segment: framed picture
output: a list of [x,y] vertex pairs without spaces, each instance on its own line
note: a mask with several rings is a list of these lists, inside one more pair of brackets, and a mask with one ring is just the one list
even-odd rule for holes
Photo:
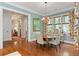
[[33,18],[33,31],[40,31],[41,29],[41,20],[38,18]]

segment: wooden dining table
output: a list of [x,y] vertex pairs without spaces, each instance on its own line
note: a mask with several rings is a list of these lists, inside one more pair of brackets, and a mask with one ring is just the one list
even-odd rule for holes
[[50,40],[51,42],[52,38],[52,37],[47,35],[43,37],[43,40],[47,42],[48,44]]
[[48,50],[49,48],[49,41],[53,40],[52,39],[52,37],[50,37],[46,35],[46,36],[43,37],[43,40],[47,42],[47,46],[46,44]]

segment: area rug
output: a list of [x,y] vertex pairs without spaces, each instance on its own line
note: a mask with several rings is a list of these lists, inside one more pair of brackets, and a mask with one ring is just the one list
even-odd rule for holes
[[21,54],[17,51],[12,53],[11,53],[7,55],[4,56],[21,56]]

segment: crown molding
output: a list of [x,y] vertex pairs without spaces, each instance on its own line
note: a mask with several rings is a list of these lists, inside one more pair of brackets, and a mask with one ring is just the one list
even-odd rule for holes
[[74,8],[72,7],[68,8],[66,8],[58,11],[47,14],[48,16],[52,15],[56,15],[61,13],[61,14],[69,11]]
[[[26,10],[28,12],[36,14],[41,16],[45,16],[45,15],[40,13],[30,9],[26,8],[23,7],[12,3],[6,2],[8,3],[4,2],[7,4],[18,7],[19,8]],[[69,7],[71,8],[67,8],[54,12],[53,12],[46,14],[46,15],[50,16],[51,15],[55,15],[61,13],[66,12],[72,9],[74,7]]]
[[19,8],[26,10],[28,12],[32,13],[42,16],[44,15],[40,13],[35,11],[28,8],[25,8],[19,5],[7,2],[4,3],[8,4]]

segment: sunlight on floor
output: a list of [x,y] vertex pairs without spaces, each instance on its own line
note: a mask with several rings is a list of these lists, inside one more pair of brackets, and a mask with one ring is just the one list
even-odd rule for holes
[[17,45],[17,41],[16,42],[15,40],[14,45]]
[[21,56],[21,54],[17,51],[12,53],[11,53],[7,55],[4,56]]
[[69,53],[65,51],[63,54],[63,56],[69,56]]

